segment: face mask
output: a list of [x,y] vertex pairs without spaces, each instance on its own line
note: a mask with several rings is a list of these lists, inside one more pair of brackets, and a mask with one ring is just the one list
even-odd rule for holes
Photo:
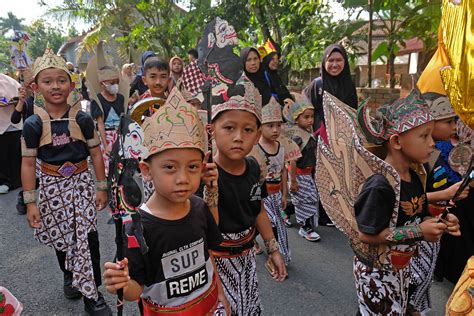
[[117,84],[113,84],[111,85],[106,85],[106,89],[109,93],[114,95],[118,93],[119,91],[119,85]]

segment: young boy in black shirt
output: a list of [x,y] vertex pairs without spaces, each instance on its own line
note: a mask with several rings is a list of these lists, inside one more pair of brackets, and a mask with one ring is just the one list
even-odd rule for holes
[[[354,261],[354,273],[359,304],[359,313],[363,315],[404,315],[407,311],[410,276],[410,259],[416,252],[417,245],[419,240],[437,241],[445,231],[453,235],[459,235],[458,219],[451,213],[444,221],[437,218],[425,218],[429,215],[425,189],[417,173],[409,167],[413,164],[425,163],[433,150],[434,145],[431,135],[434,126],[433,119],[424,101],[419,99],[417,93],[413,93],[405,99],[401,99],[390,105],[386,105],[379,108],[376,115],[359,117],[359,126],[366,136],[377,144],[383,145],[387,151],[385,168],[394,169],[399,178],[400,187],[392,186],[382,174],[375,174],[367,179],[354,206],[360,241],[380,248],[374,248],[379,255],[383,252],[389,252],[387,263],[374,260],[370,262],[356,253]],[[364,105],[359,114],[369,113],[368,107]],[[399,205],[398,210],[394,210],[394,205]]]
[[[149,151],[139,166],[145,179],[153,182],[155,190],[148,201],[140,207],[144,234],[149,250],[147,254],[142,255],[136,241],[131,234],[126,239],[128,246],[125,252],[126,259],[118,263],[106,262],[104,277],[108,292],[114,293],[119,289],[124,288],[124,298],[132,302],[141,298],[145,315],[165,314],[170,315],[208,315],[214,313],[219,300],[228,313],[229,309],[210,251],[217,248],[222,239],[210,209],[216,214],[217,199],[217,173],[215,164],[203,165],[204,149],[204,128],[195,109],[186,102],[178,90],[174,89],[165,104],[151,117],[146,119],[143,125],[144,135],[144,145]],[[201,175],[212,197],[208,196],[207,203],[193,195],[200,185]],[[130,227],[126,223],[125,234]]]

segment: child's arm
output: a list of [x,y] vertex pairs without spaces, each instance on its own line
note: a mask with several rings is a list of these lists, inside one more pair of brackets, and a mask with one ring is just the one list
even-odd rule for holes
[[27,219],[30,226],[34,228],[39,228],[41,224],[40,221],[40,213],[36,203],[36,194],[35,196],[36,180],[35,170],[36,166],[36,157],[22,157],[21,172],[21,177],[24,194],[31,195],[32,201],[24,200],[27,207]]
[[288,174],[286,166],[286,163],[282,170],[282,177],[281,175],[282,186],[281,190],[282,196],[282,209],[285,210],[287,205],[287,195],[288,189],[287,184]]
[[99,133],[104,150],[104,152],[108,154],[109,153],[107,147],[106,137],[105,126],[103,118],[103,116],[98,116],[96,120]]
[[23,86],[18,89],[19,97],[19,99],[17,105],[15,106],[15,110],[12,114],[11,119],[11,123],[16,124],[20,122],[21,120],[21,114],[23,110],[25,104],[26,96],[26,90]]
[[230,305],[225,294],[225,292],[222,286],[222,285],[219,274],[218,273],[217,267],[215,263],[214,256],[209,252],[210,259],[212,263],[215,272],[217,276],[218,297],[219,302],[223,305],[226,313],[226,315],[231,315],[231,310]]
[[285,280],[287,273],[285,265],[282,257],[278,249],[279,248],[273,249],[274,245],[278,245],[275,239],[271,225],[270,221],[266,212],[262,200],[261,207],[261,211],[257,217],[255,225],[258,231],[261,235],[265,243],[269,257],[273,263],[276,268],[276,272],[273,276],[274,279],[281,282]]
[[219,223],[218,202],[218,174],[217,165],[214,163],[209,163],[210,151],[205,156],[203,162],[203,167],[202,174],[201,178],[205,185],[204,194],[203,198],[207,205],[210,211],[213,216],[217,225]]
[[101,183],[96,188],[96,206],[97,210],[101,210],[105,208],[108,199],[107,194],[107,185],[105,175],[104,161],[103,160],[101,151],[99,146],[95,146],[97,147],[89,148],[89,151],[93,165],[95,173],[97,184]]
[[137,301],[143,291],[143,287],[139,283],[134,280],[130,278],[129,274],[128,263],[128,259],[124,257],[124,260],[116,263],[111,262],[107,262],[103,265],[105,270],[103,276],[107,291],[112,294],[116,294],[117,290],[122,289],[124,294],[124,299],[128,301]]
[[392,228],[386,228],[377,234],[368,234],[359,231],[359,237],[362,242],[375,245],[382,244],[412,244],[418,241],[423,240],[434,242],[438,241],[448,227],[445,223],[439,223],[437,218],[430,218],[417,225],[403,226]]
[[[434,192],[428,192],[426,193],[427,197],[429,203],[433,203],[443,201],[447,201],[451,200],[459,188],[463,181],[459,181],[459,182],[452,185],[450,187],[443,190],[438,191]],[[467,197],[469,193],[469,185],[459,196],[456,200],[461,200]]]
[[291,183],[290,190],[292,192],[296,192],[299,190],[298,185],[296,178],[296,161],[294,160],[290,162],[290,179]]

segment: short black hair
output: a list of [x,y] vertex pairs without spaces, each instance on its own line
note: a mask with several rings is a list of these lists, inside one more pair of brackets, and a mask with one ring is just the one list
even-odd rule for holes
[[154,68],[156,68],[159,70],[170,72],[169,64],[166,62],[156,57],[152,57],[147,59],[143,67],[143,74],[146,74],[147,70]]
[[198,51],[195,49],[193,48],[189,50],[188,53],[188,54],[194,56],[197,60],[198,58]]
[[[222,113],[227,112],[225,111],[229,111],[227,110],[219,112],[219,113],[213,118],[211,123],[213,124],[221,117]],[[256,122],[257,128],[260,128],[262,124],[261,123],[259,119],[254,115]],[[240,110],[238,109],[228,109],[231,110]]]

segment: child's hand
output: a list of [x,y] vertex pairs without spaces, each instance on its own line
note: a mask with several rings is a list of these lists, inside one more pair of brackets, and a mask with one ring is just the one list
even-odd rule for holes
[[40,228],[41,226],[40,213],[36,203],[31,203],[27,204],[27,219],[30,226],[30,227],[35,228]]
[[276,269],[272,275],[273,279],[279,282],[283,282],[286,278],[287,277],[287,273],[283,258],[282,257],[279,251],[275,251],[269,255],[269,259],[272,261],[273,265]]
[[107,200],[108,200],[107,191],[100,190],[102,191],[96,191],[96,210],[99,211],[103,210],[106,206]]
[[[460,181],[450,186],[447,190],[446,188],[449,199],[453,198],[455,194],[461,185],[462,183],[462,181]],[[469,193],[469,186],[467,186],[457,198],[457,200],[461,200],[467,198],[467,197]]]
[[128,266],[128,258],[123,258],[125,259],[116,263],[111,262],[107,262],[103,265],[105,270],[103,276],[107,291],[112,294],[116,294],[117,290],[126,288],[130,280]]
[[281,200],[282,206],[282,210],[285,210],[287,205],[287,199],[286,195],[282,195],[282,202]]
[[231,309],[230,304],[228,301],[223,288],[221,282],[218,282],[217,287],[218,285],[218,301],[221,303],[225,310],[226,315],[231,315]]
[[420,230],[421,228],[423,234],[424,240],[431,242],[435,242],[439,241],[442,235],[447,228],[447,224],[440,222],[439,223],[437,218],[431,218],[424,221],[420,224]]
[[216,190],[218,186],[217,182],[218,178],[218,174],[217,165],[214,163],[208,163],[211,152],[207,152],[204,158],[203,163],[201,180],[203,181],[207,188],[207,189],[211,189]]
[[25,87],[22,86],[18,88],[19,102],[20,103],[24,103],[26,99],[27,95],[27,92]]
[[441,220],[446,224],[447,228],[447,232],[452,235],[455,236],[459,236],[461,235],[459,221],[457,217],[454,214],[450,213],[449,213],[446,218],[447,219]]
[[295,180],[296,181],[292,181],[290,185],[290,192],[294,192],[292,193],[298,192],[299,188],[297,181]]

